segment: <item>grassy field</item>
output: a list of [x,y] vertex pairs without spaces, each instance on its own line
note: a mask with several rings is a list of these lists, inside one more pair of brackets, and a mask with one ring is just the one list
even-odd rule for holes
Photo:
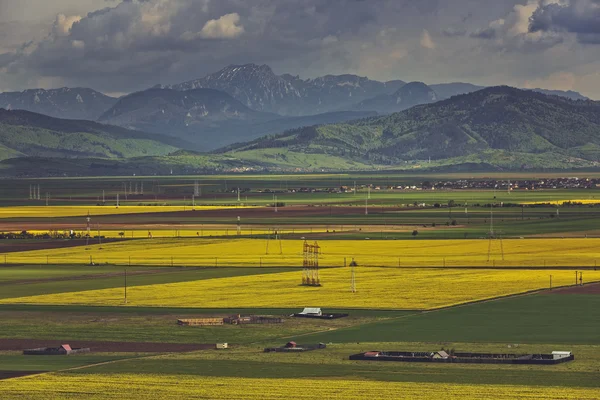
[[[92,307],[77,312],[45,311],[5,311],[0,308],[0,316],[3,322],[3,328],[0,334],[0,339],[19,338],[31,338],[66,341],[81,340],[132,342],[191,343],[209,343],[224,342],[238,345],[261,341],[277,342],[278,338],[306,335],[332,329],[337,329],[379,321],[388,318],[374,315],[357,315],[353,312],[351,317],[332,321],[326,321],[292,318],[285,318],[284,323],[275,325],[232,325],[197,327],[177,326],[177,318],[193,318],[204,315],[217,316],[227,316],[236,314],[240,309],[233,310],[229,313],[224,310],[213,310],[209,312],[200,309],[179,311],[175,310],[162,311],[158,314],[150,314],[142,310],[126,314],[113,312],[97,313]],[[255,310],[261,315],[288,315],[297,310]],[[402,315],[396,311],[395,315]]]
[[600,295],[549,294],[545,293],[501,300],[437,311],[396,317],[385,321],[307,336],[302,340],[344,343],[383,341],[388,342],[395,341],[443,343],[448,342],[511,343],[539,343],[571,345],[576,344],[589,344],[600,345],[600,337],[597,333],[600,329]]
[[[131,287],[127,293],[127,305],[146,307],[196,307],[219,308],[250,307],[261,308],[319,306],[343,308],[421,310],[432,309],[548,288],[551,274],[554,287],[575,284],[574,271],[554,270],[524,270],[506,269],[502,270],[436,269],[414,269],[358,267],[356,271],[357,290],[354,294],[350,289],[350,268],[321,269],[320,274],[322,287],[301,287],[301,271],[253,275]],[[66,304],[104,306],[113,306],[125,303],[123,287],[115,288],[2,299],[2,304]],[[586,281],[600,281],[600,271],[586,271]]]
[[[54,294],[112,288],[123,290],[125,283],[125,269],[112,267],[101,266],[97,267],[91,266],[84,267],[54,266],[50,265],[37,267],[0,267],[0,298],[19,297],[25,295],[31,295]],[[235,268],[164,268],[160,269],[128,267],[127,286],[131,288],[137,286],[202,280],[226,277],[285,272],[291,270],[284,268],[274,268],[266,270],[257,268],[247,268],[243,269]],[[59,279],[51,279],[57,275],[61,275]],[[36,279],[31,275],[36,272]],[[25,276],[26,282],[21,282]],[[65,270],[69,275],[65,276]]]
[[40,356],[36,357],[25,357],[19,354],[13,354],[17,352],[12,352],[12,354],[6,353],[0,353],[0,361],[1,369],[9,369],[13,371],[38,372],[47,371],[54,371],[80,367],[88,365],[121,360],[132,357],[121,354],[79,354],[68,357]]
[[[90,266],[49,265],[40,266],[35,265],[27,266],[0,266],[0,285],[21,281],[34,282],[42,279],[46,280],[53,279],[57,280],[62,279],[66,280],[84,276],[102,276],[118,274],[124,274],[123,268],[111,266],[99,268],[95,268]],[[152,271],[156,272],[159,270],[142,267],[133,267],[128,271],[133,274]],[[164,269],[165,273],[168,270]]]
[[348,361],[348,355],[373,350],[437,351],[442,348],[478,352],[524,354],[548,353],[556,349],[556,345],[521,345],[509,348],[505,345],[452,342],[438,343],[408,342],[397,341],[345,344],[331,344],[321,351],[292,354],[263,353],[263,345],[240,346],[225,352],[208,351],[185,354],[177,354],[133,360],[99,366],[79,371],[83,374],[117,374],[140,373],[152,374],[159,369],[166,374],[206,376],[218,379],[230,377],[251,378],[291,379],[297,377],[323,379],[339,379],[368,380],[387,382],[455,383],[464,384],[507,384],[556,387],[573,386],[599,388],[600,384],[595,377],[597,362],[592,354],[599,346],[583,345],[573,346],[572,350],[581,356],[577,364],[567,364],[552,366],[538,366],[534,369],[530,366],[456,364],[452,365],[411,363]]

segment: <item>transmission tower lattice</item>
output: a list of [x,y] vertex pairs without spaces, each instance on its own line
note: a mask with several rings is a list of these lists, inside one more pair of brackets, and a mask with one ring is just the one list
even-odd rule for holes
[[316,241],[312,245],[305,241],[304,240],[303,249],[303,270],[302,285],[307,286],[321,286],[319,275],[319,263],[320,247]]
[[488,246],[487,261],[489,262],[492,257],[492,253],[493,241],[495,240],[499,241],[500,247],[500,251],[502,260],[504,261],[504,254],[502,236],[500,231],[495,231],[493,223],[493,212],[494,204],[492,204],[490,208],[490,230],[488,233]]

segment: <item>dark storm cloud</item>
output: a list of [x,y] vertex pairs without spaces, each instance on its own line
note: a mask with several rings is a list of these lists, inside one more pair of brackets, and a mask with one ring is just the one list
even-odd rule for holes
[[[540,79],[557,72],[570,71],[577,62],[590,64],[598,59],[589,52],[571,56],[567,40],[577,34],[580,42],[596,42],[596,32],[590,29],[580,32],[564,27],[563,9],[546,9],[552,0],[494,0],[481,7],[481,0],[131,0],[0,0],[0,90],[20,90],[31,87],[84,86],[107,92],[126,92],[144,89],[157,83],[170,84],[204,76],[230,64],[257,63],[271,65],[277,73],[300,74],[303,78],[330,74],[353,73],[382,80],[392,79],[419,80],[430,82],[468,80],[482,84],[516,84],[525,80]],[[31,40],[33,44],[23,47],[21,43]]]
[[493,28],[487,28],[485,29],[479,30],[474,32],[470,34],[470,37],[474,38],[485,39],[495,39],[497,36],[497,30]]
[[530,24],[529,28],[531,32],[566,32],[576,34],[578,39],[581,43],[600,44],[600,0],[572,0],[566,4],[550,4],[541,6],[535,11],[530,20]]
[[[177,76],[194,77],[216,70],[229,63],[278,61],[302,57],[309,62],[318,60],[324,48],[345,42],[376,37],[384,27],[411,24],[405,21],[409,15],[434,13],[439,0],[410,1],[378,0],[365,1],[355,0],[323,1],[319,0],[255,0],[127,0],[114,7],[106,7],[82,16],[58,16],[48,37],[37,44],[35,49],[17,60],[19,70],[26,69],[32,74],[75,80],[79,83],[85,80],[101,81],[103,77],[113,77],[115,84],[109,90],[154,82],[161,79],[172,80]],[[337,48],[337,56],[352,58],[349,48]],[[416,26],[417,35],[421,33],[421,27]]]
[[442,34],[446,37],[451,37],[449,38],[456,37],[461,37],[467,35],[467,31],[464,29],[451,28],[447,28],[442,31]]

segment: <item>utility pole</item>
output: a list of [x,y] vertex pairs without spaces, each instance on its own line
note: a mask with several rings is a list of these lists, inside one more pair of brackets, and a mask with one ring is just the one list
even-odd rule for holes
[[127,268],[125,268],[124,271],[124,303],[127,304]]
[[355,270],[355,264],[354,259],[353,262],[351,264],[351,291],[352,293],[356,293],[356,289]]
[[275,213],[279,212],[278,211],[278,209],[277,196],[274,196],[275,202]]
[[105,202],[105,190],[102,190],[102,203],[104,206]]
[[117,193],[116,198],[116,208],[119,208],[119,193]]
[[50,205],[49,204],[49,194],[50,193],[46,192],[46,206]]
[[237,198],[238,204],[241,200],[240,199],[240,189],[238,186],[237,191]]
[[90,237],[91,237],[91,230],[90,223],[91,219],[89,211],[88,212],[86,220],[87,221],[86,230],[86,246],[88,245]]
[[521,220],[524,220],[524,205],[521,205],[521,211],[522,209],[521,215],[522,213],[521,218],[522,216]]

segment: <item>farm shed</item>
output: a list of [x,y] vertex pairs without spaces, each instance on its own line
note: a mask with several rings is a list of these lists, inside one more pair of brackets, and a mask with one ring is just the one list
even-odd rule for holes
[[553,351],[552,354],[554,360],[557,360],[570,357],[572,356],[572,352],[568,351]]
[[449,358],[449,356],[447,352],[442,350],[443,351],[439,351],[432,354],[432,358],[437,359],[445,359]]
[[73,354],[90,352],[90,348],[73,348],[68,344],[64,344],[58,347],[47,347],[31,349],[24,350],[23,353],[25,355],[68,355]]
[[322,312],[321,308],[304,308],[304,310],[300,313],[298,314],[303,315],[318,316],[322,316]]
[[250,324],[271,324],[282,323],[283,319],[278,317],[262,316],[251,315],[249,316],[242,316],[240,314],[224,318],[224,323],[235,324],[233,325]]
[[383,351],[371,351],[362,353],[349,356],[349,360],[380,361],[413,362],[448,363],[491,364],[528,364],[551,365],[557,364],[574,360],[574,355],[570,352],[554,352],[551,354],[508,354],[486,353],[462,353],[456,352],[451,355],[444,351],[430,352]]
[[224,324],[223,318],[197,318],[195,319],[178,319],[177,324],[184,326],[215,326]]
[[321,349],[325,349],[326,345],[323,343],[316,344],[300,345],[293,341],[290,341],[285,345],[281,347],[277,347],[265,348],[263,351],[267,353],[272,352],[302,352],[316,350]]
[[291,315],[294,317],[312,318],[323,319],[335,319],[349,316],[349,314],[334,313],[330,314],[324,314],[320,308],[305,308],[302,312]]

